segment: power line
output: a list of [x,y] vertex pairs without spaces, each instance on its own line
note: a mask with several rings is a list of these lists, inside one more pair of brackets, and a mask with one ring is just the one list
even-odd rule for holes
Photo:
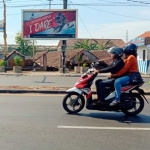
[[120,2],[116,1],[118,2],[114,1],[104,0],[99,0],[97,1],[102,1],[110,3],[121,4],[128,4],[128,2]]
[[[29,0],[28,0],[23,2],[26,4],[14,4],[14,3],[13,1],[13,6],[11,3],[7,4],[7,8],[11,8],[22,7],[29,7],[36,6],[34,7],[41,6],[50,5],[48,4],[42,4],[44,3],[40,4],[32,4],[34,3],[30,4],[32,3],[28,4],[27,2],[33,2]],[[60,0],[52,0],[55,2],[62,1]],[[53,4],[56,5],[63,5],[61,4]],[[45,2],[48,0],[44,0]],[[3,5],[0,6],[1,7],[3,7]]]
[[[78,15],[82,23],[89,34],[92,38],[93,40],[93,37],[86,27],[82,19],[79,14],[78,12]],[[71,0],[70,2],[73,4],[73,2]],[[73,6],[75,9],[74,5]]]
[[[103,6],[123,6],[130,7],[134,6],[141,7],[149,7],[150,5],[145,5],[135,4],[137,5],[133,4],[128,5],[130,4],[123,5],[125,4],[109,4],[97,3],[93,3],[91,4],[75,4],[73,5],[80,6],[96,6],[94,7]],[[39,6],[38,4],[34,4],[30,5],[32,4],[28,5],[30,4],[24,5],[25,4],[22,4],[18,5],[7,5],[7,8],[11,8],[24,7]],[[59,3],[55,4],[50,4],[52,5],[56,5],[54,6],[61,5],[63,4],[57,4]],[[48,4],[42,4],[44,5],[39,5],[41,6],[50,5]],[[69,4],[67,5],[71,5],[73,4]],[[1,8],[3,7],[1,6],[0,6]]]
[[138,3],[146,4],[150,4],[150,2],[146,2],[133,0],[126,0],[128,1]]
[[135,17],[125,15],[112,12],[110,12],[98,9],[86,6],[88,8],[102,12],[108,13],[111,14],[125,17],[130,18],[141,20],[150,21],[149,19],[146,19]]
[[[147,6],[149,4],[150,4],[149,0],[148,2],[146,1],[129,0],[126,0],[126,2],[115,1],[105,0],[98,0],[101,2],[99,3],[83,3],[73,4],[76,5],[80,5],[89,6],[87,5],[94,6]],[[36,1],[37,3],[37,0],[20,0],[18,1],[6,1],[8,5],[6,6],[9,7],[27,7],[30,5],[24,5],[20,4],[18,5],[14,5],[14,2],[15,4],[19,2],[20,3],[26,3],[27,1],[34,2]],[[146,5],[144,5],[138,5],[134,3],[141,3]],[[59,4],[52,4],[55,5],[61,5]],[[58,0],[61,1],[63,0]],[[72,4],[67,4],[70,5]],[[52,0],[48,0],[50,1]],[[13,5],[11,5],[12,3]]]
[[[96,8],[85,6],[84,7],[88,8],[102,12],[108,13],[111,14],[125,17],[130,18],[141,20],[150,21],[149,19],[146,19],[135,17],[125,15],[112,12],[110,12],[102,10]],[[74,4],[76,4],[75,2]]]
[[[140,6],[144,7],[142,6],[149,7],[150,5],[147,4],[150,4],[150,3],[143,4],[145,3],[142,4],[144,5],[138,4],[120,4],[122,3],[117,4],[103,3],[80,3],[76,4],[78,3],[74,4],[69,4],[68,2],[68,5],[72,5],[87,6],[138,6],[142,7]],[[8,8],[25,7],[38,6],[39,6],[38,4],[31,4],[33,5],[29,4],[31,5],[27,4],[26,5],[24,4],[20,4],[18,5],[7,5]],[[54,4],[50,4],[53,5],[61,5],[63,4],[56,3]],[[40,6],[41,6],[50,5],[48,4],[43,4],[41,5]],[[131,0],[127,0],[129,1]]]
[[[18,15],[22,13],[15,13],[13,14],[7,14],[7,16]],[[41,2],[38,6],[32,7],[35,8],[42,5],[42,4],[48,2],[46,1],[42,3]],[[62,1],[60,0],[52,0],[56,2],[58,1]],[[43,9],[47,6],[46,4]],[[29,1],[30,1],[31,0],[29,0]],[[32,6],[32,5],[31,4],[31,6]]]
[[[8,39],[15,35],[17,33],[21,31],[19,30],[7,38]],[[45,1],[41,3],[41,4],[45,3]],[[33,9],[35,8],[37,7],[33,7]],[[3,42],[2,40],[0,43]]]

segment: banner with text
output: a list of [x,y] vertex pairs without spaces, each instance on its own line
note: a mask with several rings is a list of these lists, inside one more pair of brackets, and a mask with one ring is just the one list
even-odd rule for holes
[[61,39],[76,38],[77,26],[77,10],[47,10],[42,11],[38,10],[23,10],[22,13],[23,20],[22,21],[22,26],[23,38],[26,39],[33,39],[37,40],[44,39]]

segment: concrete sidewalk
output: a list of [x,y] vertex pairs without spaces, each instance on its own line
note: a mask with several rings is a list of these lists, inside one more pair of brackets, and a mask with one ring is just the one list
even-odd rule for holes
[[[57,72],[43,71],[24,71],[21,73],[15,73],[11,71],[6,72],[8,73],[3,73],[5,72],[0,73],[0,75],[18,75],[33,76],[65,76],[80,77],[82,75],[84,75],[80,73],[76,73],[72,72],[63,74],[64,73]],[[104,73],[106,74],[99,74],[99,76],[101,76],[105,77],[111,75],[108,73]]]
[[[21,73],[15,73],[11,71],[6,72],[8,73],[0,73],[0,75],[13,75],[18,76],[18,75],[22,76],[20,75],[31,76],[64,76],[68,77],[66,76],[73,77],[79,77],[84,74],[79,73],[76,73],[72,72],[64,74],[57,71],[58,72],[43,71],[24,71]],[[111,74],[109,73],[102,73],[97,75],[99,76],[97,77],[107,77]],[[148,75],[142,74],[142,77],[145,78],[150,78],[150,75]]]

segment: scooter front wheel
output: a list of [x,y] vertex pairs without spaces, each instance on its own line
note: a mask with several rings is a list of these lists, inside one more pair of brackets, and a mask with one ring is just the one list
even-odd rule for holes
[[71,114],[75,114],[79,112],[83,109],[85,104],[85,100],[83,96],[75,92],[70,92],[72,93],[68,93],[64,98],[62,103],[63,107],[67,112]]

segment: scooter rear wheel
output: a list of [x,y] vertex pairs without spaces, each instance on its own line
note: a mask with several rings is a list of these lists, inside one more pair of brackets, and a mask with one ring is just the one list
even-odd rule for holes
[[[141,112],[143,110],[144,106],[144,101],[142,97],[137,93],[133,93],[133,98],[134,96],[135,100],[131,102],[135,103],[133,108],[129,110],[127,110],[123,109],[122,111],[125,115],[130,116],[135,116]],[[137,104],[139,104],[139,106],[137,109]]]
[[[63,107],[67,112],[71,114],[75,114],[79,112],[83,109],[85,104],[85,100],[83,96],[78,94],[79,93],[72,92],[70,93],[68,93],[64,98],[62,103]],[[69,98],[69,102],[68,100]]]

